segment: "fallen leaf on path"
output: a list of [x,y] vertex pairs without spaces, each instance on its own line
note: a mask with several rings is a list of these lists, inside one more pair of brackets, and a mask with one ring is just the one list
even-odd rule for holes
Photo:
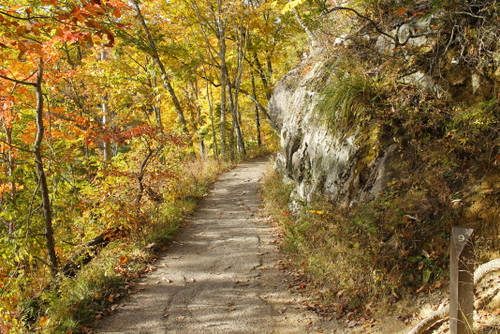
[[347,325],[348,328],[352,328],[359,325],[359,322],[355,320],[351,320],[353,321],[350,321]]

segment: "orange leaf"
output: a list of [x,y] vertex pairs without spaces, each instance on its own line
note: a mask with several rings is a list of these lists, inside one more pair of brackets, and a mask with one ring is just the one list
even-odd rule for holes
[[120,18],[121,17],[121,13],[120,9],[115,7],[113,10],[113,14],[116,18]]
[[407,11],[407,9],[406,8],[402,8],[397,10],[394,12],[400,15],[402,15],[406,13]]
[[49,321],[49,319],[43,316],[41,318],[40,316],[39,322],[39,326],[42,326],[43,327],[47,325]]
[[18,10],[22,8],[22,6],[16,5],[18,6],[14,6],[10,8],[7,12],[8,14],[12,14],[16,12]]
[[26,26],[19,26],[16,30],[16,34],[21,35],[27,34],[26,33]]
[[18,59],[21,60],[22,60],[27,50],[25,47],[24,49],[20,49],[20,51],[18,55]]
[[423,15],[427,13],[423,11],[421,12],[417,12],[412,15],[414,17],[418,15]]

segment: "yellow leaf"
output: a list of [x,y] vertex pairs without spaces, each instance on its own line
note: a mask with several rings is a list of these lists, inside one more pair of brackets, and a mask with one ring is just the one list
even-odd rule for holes
[[19,5],[16,6],[14,6],[10,8],[7,12],[8,14],[12,14],[16,12],[17,11],[23,7]]
[[45,317],[42,316],[39,320],[39,326],[42,326],[43,327],[48,325],[49,319]]
[[325,211],[323,210],[309,210],[310,213],[315,213],[321,215],[323,215]]
[[285,5],[282,11],[282,14],[285,14],[286,12],[294,10],[296,7],[304,3],[306,1],[304,0],[293,0]]

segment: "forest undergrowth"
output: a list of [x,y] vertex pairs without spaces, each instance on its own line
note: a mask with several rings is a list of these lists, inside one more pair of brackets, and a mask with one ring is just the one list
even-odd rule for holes
[[[195,209],[198,201],[207,193],[210,186],[221,172],[229,168],[231,164],[209,159],[188,159],[178,163],[178,174],[160,177],[155,182],[155,191],[151,190],[139,207],[135,206],[136,197],[126,193],[135,187],[118,182],[116,174],[103,179],[99,186],[87,190],[93,194],[103,194],[109,191],[108,187],[114,187],[113,196],[105,196],[99,204],[92,207],[86,207],[75,219],[80,224],[74,224],[71,231],[65,231],[64,240],[68,241],[68,250],[60,254],[61,260],[66,262],[67,271],[62,270],[54,280],[43,279],[43,269],[27,262],[22,268],[18,267],[17,274],[2,280],[3,294],[11,293],[1,300],[3,310],[0,329],[0,333],[21,333],[28,332],[51,333],[84,333],[90,331],[92,323],[107,313],[118,300],[136,290],[135,283],[138,278],[154,269],[153,261],[161,252],[166,251],[182,224],[184,217]],[[89,241],[106,241],[94,246],[89,246]],[[121,182],[126,182],[127,177],[119,176]]]
[[[345,198],[332,198],[320,193],[316,199],[306,204],[294,191],[296,180],[271,171],[263,187],[266,209],[279,222],[284,234],[283,248],[294,258],[295,265],[311,282],[310,287],[321,301],[343,311],[371,313],[374,308],[389,308],[408,296],[422,296],[437,289],[448,289],[449,244],[452,226],[467,226],[474,229],[475,237],[476,261],[478,265],[499,257],[499,214],[500,114],[498,86],[493,69],[499,63],[491,57],[498,51],[497,44],[489,42],[497,23],[487,18],[497,17],[500,9],[496,1],[475,1],[457,4],[438,1],[371,1],[357,7],[358,13],[344,7],[324,8],[323,21],[309,22],[304,14],[304,23],[316,29],[313,35],[322,51],[304,60],[294,73],[306,78],[315,67],[321,75],[312,81],[311,95],[319,94],[318,103],[314,106],[319,126],[327,127],[335,138],[354,136],[357,152],[350,162],[351,173],[361,186],[354,188],[355,181],[345,185]],[[370,181],[371,166],[390,148],[395,150],[390,166],[392,178],[383,191],[362,202],[359,198],[360,189]],[[406,42],[400,40],[399,29],[406,25],[416,27]],[[415,73],[421,73],[432,81],[432,86],[408,77]],[[475,86],[473,77],[480,72],[483,85]],[[394,47],[382,48],[380,41],[386,38]],[[467,15],[472,10],[480,11],[481,15]],[[424,36],[419,43],[412,41]],[[425,28],[418,25],[425,21]]]
[[83,333],[95,318],[102,316],[103,307],[132,291],[135,278],[151,270],[154,257],[168,246],[185,215],[192,210],[219,173],[239,160],[276,147],[276,135],[271,127],[266,103],[277,80],[297,59],[296,46],[302,44],[301,38],[289,39],[288,35],[299,30],[289,22],[294,18],[280,12],[284,5],[269,2],[203,1],[41,0],[1,0],[0,8],[0,333]]

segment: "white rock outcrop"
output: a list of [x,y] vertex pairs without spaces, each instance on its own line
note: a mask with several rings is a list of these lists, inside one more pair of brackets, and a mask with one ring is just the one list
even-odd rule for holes
[[383,190],[391,178],[392,170],[390,166],[391,157],[396,153],[395,145],[376,153],[368,165],[361,155],[359,141],[362,135],[357,131],[329,128],[322,120],[319,111],[322,90],[327,77],[326,64],[317,58],[317,53],[314,61],[311,57],[303,61],[301,65],[284,76],[277,86],[269,103],[269,108],[273,125],[280,134],[282,150],[277,155],[275,167],[285,178],[286,182],[294,184],[294,197],[297,202],[310,202],[317,198],[325,198],[347,206],[352,202],[368,200],[375,194]]

